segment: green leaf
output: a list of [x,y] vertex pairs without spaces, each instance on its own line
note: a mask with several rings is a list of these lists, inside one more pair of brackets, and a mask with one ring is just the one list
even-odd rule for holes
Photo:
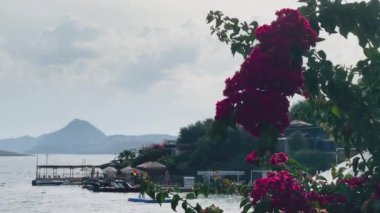
[[172,198],[171,204],[171,208],[174,210],[172,211],[176,211],[176,206],[177,208],[180,198],[181,197],[177,194],[175,194]]
[[206,197],[208,197],[209,193],[210,195],[210,190],[208,185],[207,184],[203,184],[200,189],[202,194]]
[[242,25],[242,30],[244,31],[248,31],[249,29],[247,22],[243,22]]
[[258,26],[258,22],[254,21],[253,20],[250,24],[250,26],[258,27],[256,26]]
[[240,203],[240,208],[241,208],[250,202],[249,201],[247,198],[243,198]]
[[350,179],[354,177],[350,174],[347,174],[342,178],[346,179]]
[[214,19],[213,15],[213,11],[210,11],[206,18],[207,23],[211,23],[213,20]]
[[334,180],[337,176],[336,169],[336,167],[332,167],[331,170],[331,175]]
[[373,59],[380,55],[379,51],[375,48],[364,48],[364,52],[365,56],[369,58],[369,59]]
[[230,21],[234,23],[236,26],[239,22],[239,19],[235,18],[231,18]]
[[355,174],[355,177],[357,175],[358,171],[358,165],[360,158],[361,157],[356,157],[352,160],[352,164],[353,170]]
[[324,177],[319,175],[317,177],[316,175],[316,180],[322,180],[326,181],[328,180]]
[[318,37],[317,40],[317,42],[321,42],[327,40],[324,38]]
[[197,212],[201,212],[202,210],[202,208],[199,203],[197,203],[195,209]]
[[186,200],[185,199],[182,203],[182,208],[186,211],[188,208],[188,204]]
[[344,167],[340,167],[342,168],[339,168],[337,175],[339,178],[343,178],[343,172],[347,169]]
[[359,170],[361,171],[365,171],[365,163],[364,162],[360,162],[358,165]]
[[145,181],[142,181],[141,185],[140,186],[141,194],[144,195],[147,190],[147,185]]
[[344,37],[347,39],[348,34],[350,31],[351,30],[349,26],[345,25],[341,25],[339,28],[339,33]]
[[250,209],[252,207],[250,203],[249,203],[245,205],[242,211],[242,213],[247,213]]
[[229,30],[232,29],[233,26],[230,24],[225,24],[224,27],[225,30]]
[[321,50],[317,52],[318,56],[322,58],[324,60],[326,60],[326,53],[322,50]]
[[231,50],[232,55],[235,56],[236,53],[238,48],[236,44],[234,43],[232,43],[230,48]]
[[156,199],[160,205],[165,201],[166,197],[166,195],[162,192],[160,192],[156,194]]
[[341,113],[338,107],[336,105],[332,107],[331,110],[331,111],[336,117],[341,118]]
[[189,192],[191,193],[186,194],[186,199],[196,199],[197,196],[196,195],[194,192]]
[[149,186],[146,193],[149,194],[147,195],[153,199],[155,199],[156,192],[155,191],[153,187]]
[[215,26],[216,28],[220,27],[220,26],[223,22],[219,17],[218,19],[217,17]]
[[348,75],[347,80],[348,82],[352,82],[354,76],[354,72],[350,72]]

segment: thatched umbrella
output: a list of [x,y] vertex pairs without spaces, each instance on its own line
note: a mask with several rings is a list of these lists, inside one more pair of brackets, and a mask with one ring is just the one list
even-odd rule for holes
[[115,176],[117,171],[114,167],[109,166],[104,169],[103,170],[104,173],[109,177]]
[[154,182],[163,182],[164,176],[164,174],[167,169],[168,168],[164,165],[157,162],[147,162],[137,166],[137,168],[143,170],[149,174],[152,178]]
[[133,168],[129,166],[125,167],[119,171],[123,174],[128,174],[128,175],[133,173]]
[[166,166],[162,164],[157,162],[153,162],[149,161],[149,162],[144,163],[137,166],[136,168],[141,169],[145,171],[164,171],[168,168]]

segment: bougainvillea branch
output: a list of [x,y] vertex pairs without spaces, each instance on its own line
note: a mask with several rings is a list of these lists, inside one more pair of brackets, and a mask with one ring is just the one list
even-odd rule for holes
[[296,93],[300,93],[303,85],[302,64],[302,54],[306,52],[310,47],[316,45],[317,34],[310,26],[308,21],[296,10],[288,9],[282,9],[276,13],[278,19],[269,25],[265,25],[258,27],[255,33],[257,39],[260,43],[256,45],[241,66],[240,70],[236,72],[234,76],[225,80],[226,86],[223,93],[226,98],[220,101],[216,105],[217,110],[215,118],[218,120],[227,119],[231,119],[241,125],[250,133],[255,136],[261,136],[265,128],[273,127],[277,128],[279,132],[283,132],[285,128],[289,125],[289,120],[287,115],[289,106],[288,96],[292,96]]

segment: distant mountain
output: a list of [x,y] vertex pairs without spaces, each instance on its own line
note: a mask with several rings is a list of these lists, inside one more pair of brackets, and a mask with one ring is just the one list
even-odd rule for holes
[[33,147],[26,152],[30,153],[92,153],[102,142],[106,141],[106,135],[87,121],[79,120],[80,119],[75,119],[63,128],[50,134],[46,134],[40,137],[38,143]]
[[35,138],[31,137],[23,137],[12,139],[6,139],[0,140],[0,149],[9,151],[27,153],[72,154],[111,154],[118,153],[125,149],[133,149],[154,143],[158,143],[166,139],[172,140],[177,137],[164,134],[134,135],[130,136],[124,135],[113,135],[107,136],[100,130],[87,121],[75,119],[61,129],[51,133],[45,134]]
[[23,136],[23,137],[7,139],[0,139],[0,149],[9,151],[14,152],[24,153],[36,146],[38,142],[38,138],[31,137],[27,136]]
[[27,156],[25,154],[15,153],[17,152],[12,152],[1,150],[0,151],[0,157],[5,156]]

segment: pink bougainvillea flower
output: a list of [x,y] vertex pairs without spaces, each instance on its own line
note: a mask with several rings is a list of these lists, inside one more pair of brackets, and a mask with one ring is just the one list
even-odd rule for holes
[[311,206],[309,201],[306,196],[306,191],[302,185],[287,171],[281,171],[277,172],[270,172],[266,178],[260,178],[255,180],[253,184],[253,188],[251,192],[252,204],[254,205],[264,198],[269,198],[271,206],[285,212],[297,212],[301,211],[305,212],[309,212]]
[[336,194],[319,194],[315,191],[307,192],[300,182],[291,174],[287,171],[279,171],[277,172],[272,172],[268,173],[267,177],[263,178],[256,179],[253,184],[253,187],[250,195],[252,199],[252,205],[258,204],[261,200],[265,199],[269,199],[271,207],[275,208],[283,212],[311,212],[312,208],[312,203],[318,202],[318,204],[322,207],[326,205],[341,203],[346,203],[346,197],[342,195]]
[[354,189],[358,187],[359,187],[365,183],[363,182],[365,182],[363,178],[357,177],[353,177],[348,179],[343,179],[338,182],[340,182],[347,185],[350,189]]
[[310,201],[308,202],[317,202],[322,206],[329,204],[340,203],[345,203],[346,201],[346,197],[342,195],[336,194],[319,194],[314,191],[310,191],[305,194],[306,198]]
[[251,165],[256,162],[259,161],[259,158],[255,150],[254,150],[246,156],[245,160],[247,164]]
[[217,102],[216,107],[216,112],[215,119],[219,120],[227,118],[229,118],[230,113],[233,108],[233,106],[229,98]]
[[273,154],[270,158],[270,164],[273,166],[277,166],[282,165],[288,161],[288,157],[287,156],[284,152],[281,152]]
[[302,54],[306,52],[310,47],[316,45],[317,34],[310,26],[309,22],[297,10],[287,9],[282,9],[276,13],[277,19],[270,24],[258,27],[255,33],[257,39],[260,43],[255,46],[242,64],[239,71],[225,81],[226,85],[223,93],[226,98],[216,104],[216,120],[228,118],[232,119],[237,123],[242,125],[244,129],[254,136],[260,136],[264,128],[268,126],[273,126],[277,128],[281,134],[289,124],[288,114],[289,103],[287,96],[292,96],[296,93],[302,94],[304,79],[302,72]]

